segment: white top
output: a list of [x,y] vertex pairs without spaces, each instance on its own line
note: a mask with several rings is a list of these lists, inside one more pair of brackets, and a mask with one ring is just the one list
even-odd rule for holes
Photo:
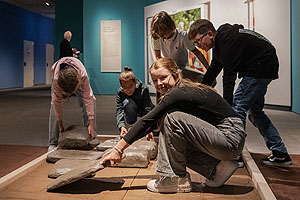
[[187,65],[188,65],[188,53],[187,49],[191,51],[195,50],[195,46],[192,41],[189,40],[188,37],[187,33],[184,31],[180,31],[176,29],[175,34],[169,39],[164,39],[160,38],[156,40],[155,39],[153,43],[154,45],[154,50],[160,50],[163,56],[164,57],[166,57],[170,58],[175,61],[179,68],[181,68],[181,69]]

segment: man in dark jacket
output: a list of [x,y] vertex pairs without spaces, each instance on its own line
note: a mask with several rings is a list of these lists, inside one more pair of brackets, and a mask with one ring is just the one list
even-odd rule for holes
[[[267,91],[267,88],[271,81],[278,78],[278,72],[279,64],[275,48],[268,39],[258,33],[246,29],[241,25],[233,25],[227,24],[221,25],[217,31],[215,29],[213,25],[210,21],[201,18],[191,25],[189,33],[189,39],[194,41],[196,45],[206,51],[213,49],[213,56],[211,64],[205,75],[202,83],[211,85],[223,68],[223,96],[228,103],[232,106],[244,123],[245,127],[247,112],[249,115],[249,119],[259,130],[264,139],[268,149],[272,151],[271,155],[262,159],[262,164],[277,166],[286,167],[292,164],[286,148],[277,130],[263,111],[264,103],[264,98]],[[234,93],[234,88],[237,75],[242,80]]]
[[64,34],[64,39],[61,41],[60,46],[60,53],[59,58],[66,57],[73,57],[73,52],[74,54],[77,50],[73,48],[71,48],[70,42],[72,35],[73,34],[69,31],[66,31]]

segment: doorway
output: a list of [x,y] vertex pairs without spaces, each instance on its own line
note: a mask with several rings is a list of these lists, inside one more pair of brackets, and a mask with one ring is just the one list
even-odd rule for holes
[[46,44],[46,85],[51,84],[52,80],[51,68],[54,62],[54,45],[50,44]]
[[24,40],[24,77],[24,82],[23,87],[32,87],[34,84],[34,42],[30,41]]

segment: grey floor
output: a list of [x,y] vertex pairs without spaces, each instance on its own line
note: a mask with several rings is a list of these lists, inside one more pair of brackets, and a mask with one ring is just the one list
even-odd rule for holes
[[[48,123],[50,104],[50,86],[41,86],[32,88],[24,89],[0,90],[0,144],[28,145],[41,146],[47,146],[48,142]],[[300,154],[300,115],[292,112],[266,109],[265,111],[279,131],[284,142],[290,154]],[[116,127],[115,112],[115,95],[96,95],[97,103],[97,123],[99,135],[115,135],[119,134]],[[248,121],[246,130],[248,135],[246,141],[246,146],[251,153],[265,153],[269,152],[265,145],[262,137],[256,128]],[[64,101],[64,126],[82,124],[81,119],[80,109],[78,104],[77,97],[71,97],[69,102]]]

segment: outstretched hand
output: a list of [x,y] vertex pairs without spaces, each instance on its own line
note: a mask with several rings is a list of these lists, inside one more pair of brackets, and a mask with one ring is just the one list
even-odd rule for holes
[[115,149],[111,149],[111,150],[104,154],[103,157],[102,161],[99,163],[103,165],[108,161],[110,161],[110,166],[114,167],[115,166],[119,164],[121,162],[122,158],[122,154],[121,154],[117,151]]

